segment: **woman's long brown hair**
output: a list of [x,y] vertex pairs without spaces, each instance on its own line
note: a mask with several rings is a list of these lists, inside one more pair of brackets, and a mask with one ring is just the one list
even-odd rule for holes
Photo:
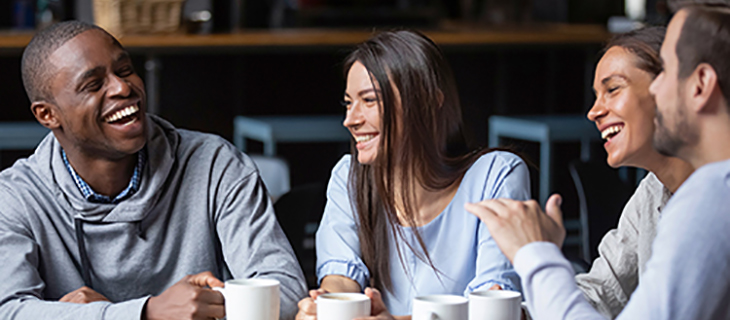
[[[349,176],[349,192],[354,198],[353,208],[358,222],[358,233],[362,258],[371,273],[371,285],[381,290],[391,290],[389,235],[405,240],[396,211],[396,202],[399,206],[404,225],[415,226],[416,209],[414,204],[416,183],[428,190],[442,190],[451,186],[462,177],[474,161],[488,150],[471,150],[464,135],[461,109],[454,79],[451,70],[438,47],[429,39],[418,32],[404,30],[380,33],[358,46],[345,60],[345,74],[355,62],[360,62],[368,70],[374,88],[379,85],[378,98],[381,111],[381,137],[377,159],[370,165],[358,163],[354,138],[351,144],[352,159]],[[402,241],[420,259],[427,263],[438,273],[429,255],[418,229],[414,227],[413,231],[420,247],[419,251],[407,241]],[[403,265],[399,243],[395,241],[397,251]]]

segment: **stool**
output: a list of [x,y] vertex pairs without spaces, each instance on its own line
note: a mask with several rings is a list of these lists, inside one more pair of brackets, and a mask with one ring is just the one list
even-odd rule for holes
[[264,155],[269,156],[276,155],[276,142],[346,142],[351,140],[351,133],[342,125],[343,115],[334,116],[326,115],[324,116],[263,116],[253,117],[235,116],[234,121],[234,132],[233,137],[234,143],[239,150],[246,152],[246,138],[261,141],[264,145]]
[[551,116],[492,116],[489,120],[489,148],[499,147],[500,138],[511,138],[536,142],[540,143],[540,156],[539,165],[540,169],[539,188],[539,200],[541,204],[545,205],[552,187],[552,142],[568,142],[579,141],[581,145],[581,159],[587,162],[590,158],[590,142],[600,140],[600,135],[595,125],[583,115],[555,115]]

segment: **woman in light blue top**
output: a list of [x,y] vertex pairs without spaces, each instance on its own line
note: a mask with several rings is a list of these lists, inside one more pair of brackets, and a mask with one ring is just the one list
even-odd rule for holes
[[317,267],[320,289],[310,292],[311,297],[301,301],[297,319],[317,319],[313,299],[323,292],[361,292],[367,287],[378,288],[364,291],[373,298],[373,315],[409,315],[413,297],[430,294],[452,294],[463,295],[475,290],[497,287],[519,291],[519,280],[511,265],[495,244],[485,226],[475,217],[464,210],[464,203],[504,197],[521,200],[530,199],[528,169],[519,157],[507,152],[473,150],[468,148],[463,135],[461,112],[453,76],[440,51],[431,40],[415,31],[382,32],[357,47],[346,60],[347,84],[344,100],[347,112],[344,124],[353,135],[352,156],[347,155],[334,167],[328,187],[326,208],[316,237]]

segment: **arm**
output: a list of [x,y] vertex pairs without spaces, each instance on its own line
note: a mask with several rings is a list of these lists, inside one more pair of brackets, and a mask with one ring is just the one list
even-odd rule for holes
[[30,232],[18,221],[8,217],[4,213],[13,208],[12,204],[6,202],[0,215],[0,254],[3,258],[3,262],[0,266],[0,319],[67,319],[71,320],[84,319],[140,319],[147,297],[117,303],[105,302],[97,302],[82,304],[44,300],[43,294],[44,282],[39,273],[40,262],[39,257],[39,248],[33,239]]
[[[479,242],[477,250],[478,254],[477,259],[476,274],[465,290],[465,295],[472,291],[488,289],[498,285],[501,289],[520,291],[520,280],[508,259],[502,253],[484,223],[479,223],[478,229]],[[493,165],[488,177],[482,199],[505,198],[520,200],[528,200],[530,195],[529,172],[525,164],[517,157],[510,154],[507,158],[508,162],[500,166]]]
[[252,172],[236,182],[231,190],[225,193],[221,208],[215,214],[216,227],[221,244],[224,260],[234,278],[243,278],[258,277],[274,279],[280,281],[280,293],[281,319],[291,319],[297,310],[297,301],[306,294],[306,288],[302,271],[287,239],[276,220],[271,202],[257,173]]

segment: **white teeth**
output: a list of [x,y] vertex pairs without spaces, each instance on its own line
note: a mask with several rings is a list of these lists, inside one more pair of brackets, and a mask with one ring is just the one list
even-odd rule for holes
[[356,141],[356,142],[360,143],[361,142],[366,142],[370,140],[376,136],[372,134],[367,134],[369,135],[365,135],[357,136],[355,137]]
[[106,117],[105,118],[104,120],[109,123],[116,121],[124,117],[134,114],[139,111],[139,108],[135,105],[131,105],[114,113]]
[[605,129],[601,132],[601,138],[605,140],[608,136],[619,133],[623,128],[623,126],[619,125],[614,125],[616,126],[612,126]]

